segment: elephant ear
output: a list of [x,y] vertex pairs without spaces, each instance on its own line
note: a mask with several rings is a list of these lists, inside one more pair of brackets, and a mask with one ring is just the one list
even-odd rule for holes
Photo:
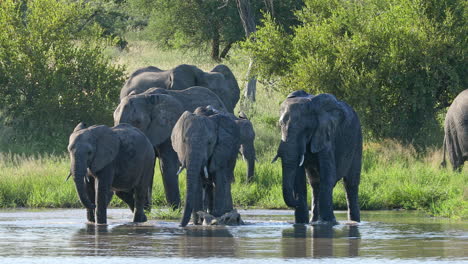
[[155,146],[159,145],[171,137],[171,133],[177,121],[184,111],[184,109],[181,103],[170,95],[162,94],[155,94],[151,95],[146,96],[147,103],[150,108],[151,117],[151,121],[147,131],[147,135],[154,147]]
[[312,135],[310,146],[311,153],[316,153],[331,147],[335,136],[335,132],[337,127],[344,119],[344,109],[338,101],[333,95],[329,94],[320,94],[310,99],[310,102],[308,102],[308,109],[312,115],[316,116],[316,126],[315,130]]
[[239,150],[240,138],[240,130],[237,124],[227,115],[219,114],[209,117],[209,118],[215,122],[216,126],[216,143],[215,143],[211,158],[210,166],[209,171],[215,171],[221,166],[227,166],[226,162],[233,158],[236,158]]
[[118,153],[120,146],[120,140],[117,134],[110,128],[106,126],[103,125],[94,127],[91,132],[95,140],[95,144],[96,148],[95,152],[94,157],[91,164],[91,171],[95,173],[101,170],[115,159]]
[[83,122],[81,122],[74,128],[73,133],[74,133],[80,130],[87,128],[87,125]]
[[184,167],[185,163],[185,160],[183,160],[184,156],[183,154],[184,150],[184,142],[183,142],[185,130],[185,123],[188,119],[193,118],[193,114],[188,111],[185,111],[180,117],[175,124],[171,134],[171,141],[173,148],[176,152],[180,161]]

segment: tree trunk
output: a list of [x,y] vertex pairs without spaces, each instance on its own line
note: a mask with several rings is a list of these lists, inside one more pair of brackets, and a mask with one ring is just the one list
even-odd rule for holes
[[213,35],[211,51],[211,56],[213,60],[218,61],[220,60],[219,51],[220,40],[219,27],[215,26],[214,25],[213,30],[214,30]]
[[226,46],[222,51],[220,55],[220,58],[223,59],[227,56],[227,54],[231,48],[233,44],[233,42],[229,42]]
[[[249,38],[251,34],[256,31],[255,19],[253,14],[251,10],[251,5],[250,0],[236,0],[238,10],[243,26],[246,36],[246,38]],[[245,88],[244,97],[251,101],[255,101],[256,85],[256,77],[252,73],[252,66],[254,62],[252,58],[250,58],[249,68],[248,69],[246,78],[248,82]]]

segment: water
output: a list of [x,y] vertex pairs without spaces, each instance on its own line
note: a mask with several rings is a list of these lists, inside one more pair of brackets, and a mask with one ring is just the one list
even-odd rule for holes
[[191,226],[180,229],[177,222],[165,221],[152,221],[142,224],[130,224],[131,215],[129,210],[121,209],[108,209],[109,225],[103,227],[85,224],[85,209],[73,209],[71,210],[4,210],[0,212],[0,263],[88,263],[93,260],[102,263],[128,263],[134,261],[141,263],[184,263],[189,257],[191,263],[204,263],[208,260],[212,263],[274,263],[278,262],[317,263],[380,263],[384,260],[388,263],[424,263],[433,262],[468,263],[468,223],[428,217],[416,212],[380,211],[362,212],[363,222],[358,225],[346,222],[344,212],[335,212],[340,224],[334,227],[318,226],[293,225],[293,211],[256,210],[240,211],[243,218],[248,224],[244,226],[232,227],[209,227]]

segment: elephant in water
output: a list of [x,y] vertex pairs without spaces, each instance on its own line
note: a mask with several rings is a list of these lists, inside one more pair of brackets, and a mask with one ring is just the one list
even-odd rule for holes
[[445,156],[447,152],[454,171],[461,171],[463,167],[464,162],[468,160],[468,88],[459,94],[454,100],[448,110],[445,118],[444,131],[445,133],[443,145],[443,159],[442,166],[446,166]]
[[139,69],[133,72],[121,90],[120,99],[121,100],[133,91],[137,94],[141,93],[151,88],[156,87],[171,90],[181,90],[196,86],[206,87],[216,94],[223,102],[228,112],[233,113],[235,107],[240,97],[240,90],[236,79],[231,70],[225,65],[218,65],[209,72],[205,72],[193,65],[181,64],[170,70],[162,70],[156,67],[151,66]]
[[246,180],[249,181],[253,180],[254,175],[256,158],[256,154],[254,145],[255,137],[255,132],[253,126],[251,122],[242,111],[237,118],[233,113],[223,112],[210,105],[209,106],[200,108],[197,109],[199,113],[203,113],[203,115],[209,116],[217,114],[223,114],[230,117],[239,127],[240,133],[240,149],[239,151],[243,158],[247,163],[247,174]]
[[232,211],[231,185],[240,142],[240,133],[239,128],[235,122],[227,115],[222,114],[206,115],[198,107],[194,113],[184,112],[177,122],[172,132],[171,141],[181,163],[181,169],[187,168],[187,190],[186,201],[183,216],[181,222],[181,226],[186,226],[190,219],[192,213],[194,224],[200,224],[197,212],[205,210],[210,214],[216,217],[220,217],[226,213]]
[[86,127],[83,123],[79,123],[70,136],[68,150],[70,154],[71,164],[70,174],[74,180],[81,203],[87,208],[87,215],[88,221],[104,225],[107,221],[106,209],[112,197],[112,191],[126,203],[134,213],[133,222],[145,222],[147,219],[144,212],[144,208],[147,204],[150,197],[154,171],[155,154],[152,145],[145,135],[139,129],[127,124],[121,124],[114,127],[108,127],[104,125]]
[[283,189],[283,195],[286,205],[295,208],[295,223],[308,223],[307,193],[306,182],[304,173],[307,174],[313,193],[311,222],[336,224],[336,220],[333,212],[332,193],[334,187],[339,180],[343,178],[347,196],[348,206],[348,219],[360,222],[360,213],[358,201],[358,190],[360,179],[362,156],[362,135],[360,121],[354,110],[348,105],[329,94],[323,94],[312,96],[301,90],[290,94],[282,104],[280,113],[281,139],[277,155],[273,160],[273,163],[279,156],[282,161]]

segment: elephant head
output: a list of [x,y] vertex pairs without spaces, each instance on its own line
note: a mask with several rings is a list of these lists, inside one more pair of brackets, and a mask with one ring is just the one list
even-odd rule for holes
[[207,87],[218,95],[223,101],[229,113],[233,113],[234,109],[236,105],[239,100],[240,94],[240,90],[237,81],[232,72],[227,66],[221,64],[216,66],[209,72],[203,72],[199,73],[203,77],[199,77],[198,80],[197,85]]
[[213,212],[211,214],[215,216],[221,216],[225,211],[228,187],[227,186],[230,182],[225,172],[228,167],[229,160],[234,160],[234,165],[239,145],[239,130],[236,124],[227,116],[221,115],[207,116],[195,114],[186,111],[182,115],[174,127],[171,138],[173,147],[177,154],[182,166],[186,168],[187,172],[187,190],[186,201],[181,226],[187,225],[191,214],[197,219],[196,212],[202,209],[202,177],[209,181],[216,182],[215,191],[215,196]]
[[163,142],[170,138],[172,130],[179,117],[183,112],[184,108],[179,101],[168,95],[166,90],[158,88],[160,89],[151,89],[141,94],[130,94],[126,97],[122,99],[120,103],[114,112],[114,119],[115,125],[122,123],[128,123],[140,129],[149,139],[153,146],[157,146]]
[[332,149],[334,144],[335,130],[338,124],[343,120],[344,116],[343,108],[333,95],[327,94],[321,94],[316,96],[312,96],[302,91],[298,91],[289,95],[287,99],[282,103],[279,124],[280,122],[282,138],[279,146],[277,155],[274,160],[279,157],[282,159],[283,191],[283,196],[286,204],[291,207],[296,207],[298,204],[296,193],[298,192],[293,187],[299,170],[304,170],[303,165],[305,153],[318,153]]
[[79,123],[75,128],[69,139],[68,151],[69,151],[71,162],[71,167],[70,172],[73,177],[75,184],[81,203],[88,209],[94,209],[95,205],[88,196],[84,185],[88,172],[94,174],[98,172],[108,165],[116,158],[120,145],[120,141],[117,135],[108,127],[103,125],[87,127],[84,123]]

